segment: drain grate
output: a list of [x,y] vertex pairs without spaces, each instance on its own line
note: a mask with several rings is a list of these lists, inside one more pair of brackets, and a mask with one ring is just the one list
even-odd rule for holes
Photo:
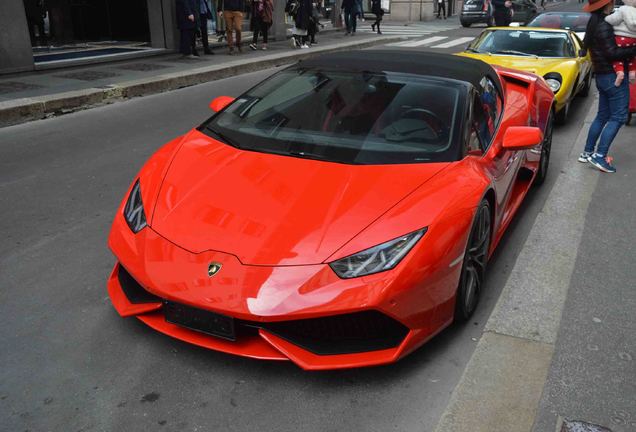
[[122,65],[117,67],[117,69],[131,70],[136,71],[152,71],[172,67],[167,65],[147,63],[133,63],[135,64]]
[[574,421],[567,420],[563,420],[561,427],[557,432],[613,432],[608,428],[597,425],[581,421],[573,420]]
[[119,76],[120,75],[112,72],[98,71],[84,71],[82,72],[77,72],[60,75],[56,75],[56,77],[61,78],[74,79],[86,81],[92,81]]
[[8,81],[0,82],[0,94],[4,94],[23,91],[39,89],[45,87],[39,85],[31,84],[20,82]]

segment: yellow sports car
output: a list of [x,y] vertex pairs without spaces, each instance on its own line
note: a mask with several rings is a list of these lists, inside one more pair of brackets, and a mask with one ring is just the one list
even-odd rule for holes
[[582,43],[575,33],[569,30],[519,27],[494,27],[485,30],[472,42],[466,50],[458,55],[476,58],[488,63],[530,72],[543,77],[555,94],[555,121],[562,124],[566,121],[572,101],[576,95],[587,96],[592,82],[591,62],[589,56],[582,48]]

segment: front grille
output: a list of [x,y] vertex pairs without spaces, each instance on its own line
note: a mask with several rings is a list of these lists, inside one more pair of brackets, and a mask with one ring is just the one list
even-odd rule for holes
[[245,325],[251,325],[260,327],[290,342],[318,355],[332,355],[365,352],[393,348],[399,345],[408,332],[408,328],[400,323],[377,311],[365,311],[355,313],[310,319],[297,320],[267,323],[245,323]]
[[[377,311],[372,310],[367,311],[317,318],[273,322],[258,322],[235,319],[234,324],[237,339],[256,336],[259,329],[263,329],[284,339],[293,344],[318,355],[328,355],[345,354],[375,351],[397,347],[408,333],[408,328],[397,321]],[[118,273],[118,279],[124,293],[132,304],[164,302],[161,298],[147,291],[120,265]]]
[[123,291],[130,302],[134,304],[153,303],[161,302],[162,299],[147,291],[126,271],[124,267],[120,264],[118,274],[118,280]]

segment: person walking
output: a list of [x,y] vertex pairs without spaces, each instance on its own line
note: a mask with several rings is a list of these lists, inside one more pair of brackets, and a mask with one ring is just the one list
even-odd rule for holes
[[372,25],[372,30],[375,31],[377,26],[377,34],[382,34],[380,28],[380,24],[383,18],[384,12],[381,6],[381,0],[372,0],[371,7],[371,11],[376,17],[374,22]]
[[258,48],[257,44],[259,33],[262,35],[263,43],[261,49],[263,50],[267,50],[268,38],[268,32],[273,20],[273,0],[252,0],[252,6],[251,8],[252,12],[251,27],[253,32],[252,43],[249,45],[252,50],[257,50]]
[[312,0],[312,5],[308,29],[309,44],[311,45],[318,44],[315,38],[317,33],[318,33],[321,26],[320,21],[320,5],[319,0]]
[[292,29],[292,45],[296,48],[300,48],[304,49],[309,48],[308,42],[308,29],[310,24],[310,20],[312,0],[291,0],[286,7],[290,15],[294,20],[294,25]]
[[200,57],[195,45],[196,39],[196,30],[200,25],[200,0],[176,0],[176,10],[177,26],[180,31],[180,53],[182,54],[182,58],[193,58]]
[[494,13],[493,13],[496,25],[497,26],[509,26],[511,22],[512,18],[512,1],[508,0],[492,0],[492,4],[494,9]]
[[597,88],[599,92],[599,103],[597,115],[591,125],[588,134],[584,150],[578,157],[578,162],[589,163],[604,172],[611,173],[616,172],[612,158],[608,156],[610,147],[621,127],[625,124],[628,114],[629,92],[628,81],[624,80],[619,86],[615,85],[616,75],[611,62],[618,61],[626,61],[636,55],[636,47],[618,47],[615,40],[614,29],[604,18],[612,12],[613,6],[613,0],[590,0],[582,9],[592,13],[588,22],[583,43],[584,48],[589,50]]
[[217,9],[218,15],[224,18],[226,30],[226,36],[228,44],[228,55],[234,55],[234,45],[236,45],[238,52],[242,54],[241,39],[241,29],[245,7],[245,0],[219,0]]
[[436,18],[441,20],[440,13],[442,13],[443,18],[446,19],[446,13],[445,0],[437,0],[437,14]]
[[342,2],[341,9],[344,13],[344,17],[346,29],[346,35],[353,35],[356,31],[356,0],[343,0]]
[[214,19],[214,15],[210,6],[209,1],[211,0],[200,0],[200,27],[199,27],[201,35],[202,45],[204,50],[204,54],[212,55],[215,53],[210,50],[208,36],[208,20]]

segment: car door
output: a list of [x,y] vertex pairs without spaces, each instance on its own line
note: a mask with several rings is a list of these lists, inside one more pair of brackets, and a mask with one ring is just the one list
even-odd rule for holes
[[581,41],[578,36],[574,32],[570,32],[569,37],[573,46],[576,58],[576,62],[578,67],[579,73],[579,79],[577,85],[577,90],[581,89],[585,84],[585,80],[590,78],[588,75],[590,74],[592,65],[588,53],[582,56],[580,55],[583,45]]

